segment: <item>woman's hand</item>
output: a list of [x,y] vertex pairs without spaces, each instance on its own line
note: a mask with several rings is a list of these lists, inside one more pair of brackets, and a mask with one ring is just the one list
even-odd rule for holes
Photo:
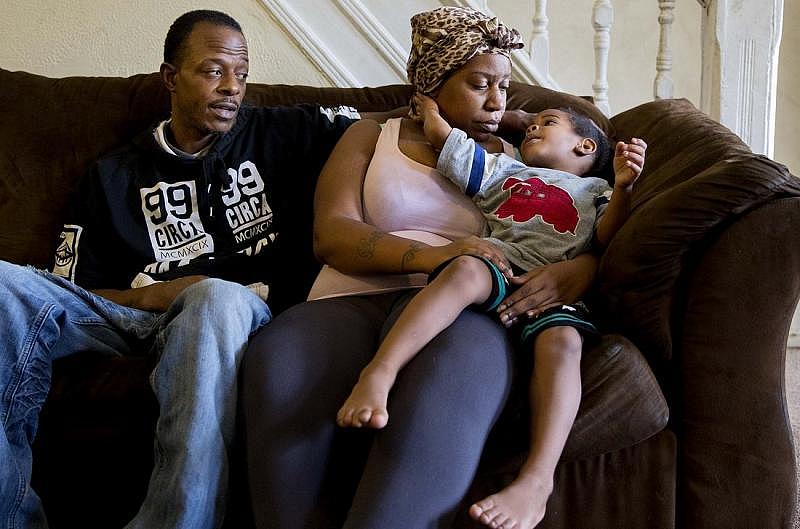
[[575,302],[587,291],[596,274],[597,258],[588,252],[573,259],[535,268],[520,276],[510,278],[510,282],[521,286],[503,301],[497,309],[502,323],[508,328],[523,315],[533,317],[552,307]]
[[431,269],[432,270],[442,263],[460,255],[470,255],[482,257],[490,261],[507,277],[511,278],[513,274],[510,264],[501,249],[485,239],[475,236],[469,236],[465,238],[457,240],[447,245],[435,247],[428,247],[424,251],[428,253],[428,257],[434,265]]
[[533,113],[520,109],[507,109],[502,116],[497,133],[502,136],[517,138],[518,137],[524,137],[525,132],[529,126],[533,124],[538,113]]

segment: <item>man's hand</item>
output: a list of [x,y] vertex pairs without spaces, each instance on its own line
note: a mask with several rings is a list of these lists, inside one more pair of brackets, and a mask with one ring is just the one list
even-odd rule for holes
[[175,298],[191,285],[208,278],[207,276],[199,275],[191,275],[168,281],[159,282],[143,287],[124,290],[106,289],[93,290],[94,293],[121,305],[148,311],[163,312],[171,305]]
[[142,288],[142,291],[146,289],[145,296],[146,303],[150,308],[145,310],[159,311],[163,312],[170,306],[177,296],[190,286],[207,278],[207,276],[197,275],[191,275],[168,281],[160,282]]
[[632,186],[641,173],[644,165],[647,145],[642,139],[636,138],[632,138],[630,143],[618,142],[615,147],[615,151],[613,163],[615,175],[614,185],[615,189],[627,190]]

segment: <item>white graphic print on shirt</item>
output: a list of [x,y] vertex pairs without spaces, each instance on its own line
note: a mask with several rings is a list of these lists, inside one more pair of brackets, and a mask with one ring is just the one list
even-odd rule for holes
[[73,281],[77,262],[77,251],[78,245],[82,231],[82,227],[76,225],[68,224],[64,226],[59,238],[59,243],[56,250],[55,261],[53,269],[53,273]]
[[[196,184],[193,180],[169,184],[161,181],[151,188],[140,189],[142,209],[146,220],[150,241],[157,262],[145,268],[151,272],[165,271],[164,266],[171,267],[168,263],[185,264],[201,255],[214,253],[214,239],[207,233],[199,214]],[[257,254],[267,245],[274,241],[277,235],[269,232],[273,219],[273,212],[267,200],[264,181],[256,165],[250,161],[243,161],[237,169],[232,168],[226,169],[230,179],[222,189],[223,215],[233,235],[236,244],[251,243],[241,251],[249,255]]]
[[140,189],[142,208],[147,225],[148,232],[156,261],[175,261],[195,258],[205,253],[213,253],[214,249],[213,239],[206,233],[199,215],[195,182],[186,181],[169,184],[161,181],[151,188]]
[[266,235],[272,223],[273,214],[264,191],[264,182],[256,166],[250,160],[240,163],[238,170],[231,168],[227,170],[230,180],[229,184],[222,189],[222,200],[226,208],[224,215],[232,231],[237,244],[241,243],[262,234]]

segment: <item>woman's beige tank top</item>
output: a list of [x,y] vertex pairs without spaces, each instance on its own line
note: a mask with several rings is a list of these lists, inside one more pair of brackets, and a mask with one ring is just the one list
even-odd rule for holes
[[[396,235],[437,246],[471,235],[482,235],[485,227],[484,218],[475,205],[448,180],[435,169],[415,161],[401,152],[398,144],[401,118],[388,120],[378,139],[373,157],[366,174],[363,189],[363,202],[365,221],[379,229]],[[308,300],[356,294],[371,294],[424,286],[428,280],[425,274],[345,275],[326,265],[322,269],[309,294]],[[513,149],[509,144],[503,143],[507,153],[513,155]]]

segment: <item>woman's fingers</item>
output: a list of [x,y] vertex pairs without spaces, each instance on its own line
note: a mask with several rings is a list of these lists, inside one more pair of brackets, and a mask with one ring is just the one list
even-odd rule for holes
[[542,288],[539,289],[522,287],[510,296],[498,307],[498,311],[501,322],[505,325],[509,326],[517,321],[521,316],[530,315],[535,315],[552,306],[560,304],[559,300],[553,297],[552,292]]

